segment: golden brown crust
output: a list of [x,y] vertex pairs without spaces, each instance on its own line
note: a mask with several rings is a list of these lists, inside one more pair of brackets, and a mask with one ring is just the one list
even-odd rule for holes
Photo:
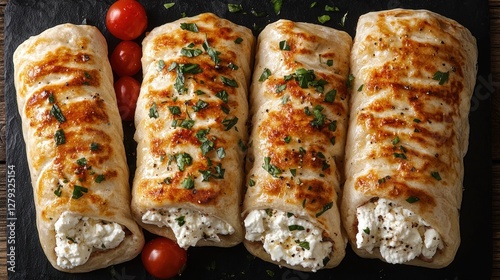
[[[41,244],[49,260],[56,269],[68,272],[85,272],[130,260],[140,253],[144,242],[142,231],[132,219],[129,206],[130,200],[130,192],[128,172],[123,144],[123,133],[113,88],[113,78],[107,57],[107,47],[105,39],[95,27],[61,24],[29,39],[19,46],[14,55],[15,82],[19,112],[22,118],[23,132],[33,187],[38,231]],[[121,224],[128,234],[119,247],[94,253],[86,263],[72,269],[63,269],[56,265],[54,224],[65,210],[82,216]],[[73,198],[74,189],[84,190],[80,198]]]
[[[355,251],[362,256],[381,257],[377,254],[370,255],[356,248],[356,208],[375,197],[389,199],[419,215],[441,234],[445,247],[430,262],[417,259],[407,264],[430,267],[442,267],[448,265],[453,259],[460,243],[459,228],[459,212],[462,195],[463,161],[467,148],[469,131],[468,114],[476,75],[477,49],[475,39],[468,30],[454,21],[429,11],[396,9],[365,14],[359,19],[351,57],[351,66],[355,81],[352,91],[350,123],[346,148],[346,180],[342,209],[343,220],[351,243]],[[407,202],[409,198],[419,199],[416,203]]]

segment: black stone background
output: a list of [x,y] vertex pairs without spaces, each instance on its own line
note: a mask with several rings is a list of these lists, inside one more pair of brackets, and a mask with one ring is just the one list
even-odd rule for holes
[[[470,122],[471,126],[469,151],[465,159],[464,197],[461,212],[461,232],[462,242],[454,262],[444,269],[430,269],[401,265],[390,265],[377,260],[362,259],[356,256],[348,246],[346,256],[338,267],[313,273],[305,273],[276,266],[254,258],[240,245],[233,248],[190,248],[187,269],[178,279],[287,279],[291,280],[320,279],[450,279],[489,279],[492,265],[491,236],[491,96],[494,92],[490,66],[489,14],[487,0],[450,0],[446,1],[428,0],[399,1],[395,0],[339,0],[335,1],[321,0],[284,0],[280,15],[275,14],[270,0],[150,0],[142,0],[149,18],[148,30],[164,23],[178,19],[184,15],[193,16],[202,12],[211,12],[252,29],[255,35],[267,24],[281,18],[299,21],[318,23],[317,17],[328,13],[332,19],[324,25],[346,31],[354,37],[357,20],[360,15],[370,11],[399,8],[429,9],[456,20],[468,28],[477,39],[479,51],[479,73],[471,107]],[[72,274],[59,272],[50,265],[42,251],[36,230],[32,191],[21,128],[21,121],[17,109],[13,79],[12,55],[17,46],[30,36],[35,35],[48,28],[64,22],[79,23],[85,22],[98,27],[108,40],[110,52],[119,41],[111,36],[105,27],[105,14],[113,0],[26,0],[11,0],[5,9],[5,92],[7,131],[7,165],[13,168],[16,174],[16,208],[13,214],[16,219],[15,238],[15,272],[9,272],[9,279],[154,279],[145,272],[139,257],[129,262],[85,274]],[[132,123],[124,123],[125,141],[131,173],[135,170],[135,144],[132,138],[134,128]],[[228,3],[242,3],[245,13],[230,13],[227,7]],[[325,4],[338,7],[339,12],[324,12]],[[258,12],[267,12],[267,17],[257,17],[250,13],[252,9]],[[169,2],[175,2],[174,6],[167,10],[162,5]],[[344,26],[340,24],[342,17],[347,13]],[[146,232],[147,239],[153,237]],[[314,8],[309,6],[316,1]]]

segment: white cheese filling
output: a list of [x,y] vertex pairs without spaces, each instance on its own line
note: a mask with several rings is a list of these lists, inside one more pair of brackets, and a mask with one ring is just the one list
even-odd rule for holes
[[86,217],[84,217],[67,211],[63,212],[55,224],[56,240],[56,246],[55,250],[57,257],[57,265],[65,269],[71,269],[87,262],[92,252],[98,250],[103,250],[115,248],[122,242],[125,237],[125,233],[121,225],[117,223],[104,221]]
[[195,246],[199,240],[203,239],[218,242],[220,241],[219,234],[224,235],[234,234],[234,229],[230,224],[210,215],[201,212],[188,209],[176,208],[167,208],[169,209],[155,210],[149,210],[143,214],[142,219],[143,223],[152,224],[161,227],[166,226],[171,228],[177,240],[179,246],[186,249],[191,246]]
[[379,248],[382,257],[389,263],[402,263],[407,262],[419,256],[428,259],[432,258],[438,249],[443,249],[443,244],[441,238],[438,232],[429,226],[422,218],[411,211],[400,206],[389,200],[383,199],[379,199],[374,202],[367,203],[357,208],[358,230],[356,237],[357,248],[364,249],[372,254],[374,248]]
[[250,211],[244,221],[246,232],[245,238],[250,241],[259,241],[263,243],[263,247],[270,256],[272,260],[277,261],[283,260],[288,264],[292,266],[300,265],[305,268],[311,268],[312,271],[316,271],[324,266],[328,261],[333,245],[331,241],[323,241],[322,230],[306,220],[284,211],[267,209],[268,210],[256,210]]

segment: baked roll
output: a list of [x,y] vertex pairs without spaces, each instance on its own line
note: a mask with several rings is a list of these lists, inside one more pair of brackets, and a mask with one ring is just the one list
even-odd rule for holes
[[379,258],[389,263],[399,263],[434,268],[446,267],[454,258],[460,243],[459,215],[462,197],[464,169],[463,160],[468,148],[469,127],[468,118],[470,102],[476,79],[477,49],[475,39],[468,30],[455,21],[429,11],[396,9],[365,14],[359,18],[351,56],[351,69],[354,81],[351,91],[351,113],[346,148],[346,178],[341,210],[343,222],[353,249],[360,257]]
[[131,217],[129,175],[123,142],[123,131],[113,86],[113,76],[107,57],[108,53],[105,39],[96,27],[84,25],[61,24],[28,39],[17,48],[13,56],[15,85],[19,112],[22,119],[22,126],[33,190],[38,234],[43,251],[54,268],[67,272],[87,272],[129,260],[140,254],[144,241],[142,231]]
[[266,26],[259,36],[250,96],[250,111],[252,127],[247,158],[246,194],[244,198],[243,214],[246,233],[244,244],[250,253],[266,261],[298,270],[313,271],[338,265],[345,255],[346,238],[342,231],[339,210],[343,172],[342,168],[348,115],[348,97],[347,87],[349,71],[349,56],[352,40],[347,33],[323,26],[286,20],[280,20]]
[[245,147],[247,140],[247,123],[248,109],[247,94],[253,57],[255,39],[250,29],[235,24],[210,13],[205,13],[194,17],[184,18],[155,28],[144,38],[142,65],[144,75],[135,115],[137,150],[137,167],[133,183],[132,210],[137,221],[148,231],[177,241],[181,247],[200,246],[229,247],[241,243],[244,235],[240,213],[243,182]]

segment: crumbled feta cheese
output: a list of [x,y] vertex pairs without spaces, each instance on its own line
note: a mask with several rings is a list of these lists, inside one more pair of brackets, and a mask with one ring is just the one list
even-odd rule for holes
[[378,199],[377,201],[368,203],[357,208],[358,232],[356,236],[357,248],[364,249],[372,254],[374,248],[379,248],[382,257],[389,263],[403,263],[411,260],[421,255],[426,258],[432,258],[438,249],[442,249],[443,245],[439,233],[434,229],[420,217],[411,211],[395,204],[389,200],[383,199]]
[[244,221],[246,232],[245,238],[250,241],[259,241],[263,243],[263,247],[270,256],[272,260],[277,261],[283,260],[291,266],[300,265],[306,268],[311,268],[313,272],[323,267],[327,261],[332,250],[333,244],[328,241],[323,241],[322,230],[306,220],[295,216],[295,215],[278,210],[269,210],[256,210],[250,211]]
[[83,264],[87,262],[92,252],[96,250],[102,250],[115,248],[122,242],[125,237],[125,233],[120,224],[112,222],[108,222],[81,216],[67,211],[63,212],[55,224],[56,240],[56,246],[55,250],[57,257],[57,265],[66,269],[70,269]]
[[202,239],[219,242],[220,241],[219,234],[224,235],[234,234],[234,229],[230,224],[210,215],[201,212],[188,209],[176,208],[167,208],[169,209],[155,210],[149,210],[143,214],[142,219],[143,223],[153,224],[161,227],[166,226],[171,228],[176,237],[179,246],[186,249],[191,246],[195,246],[198,241]]

